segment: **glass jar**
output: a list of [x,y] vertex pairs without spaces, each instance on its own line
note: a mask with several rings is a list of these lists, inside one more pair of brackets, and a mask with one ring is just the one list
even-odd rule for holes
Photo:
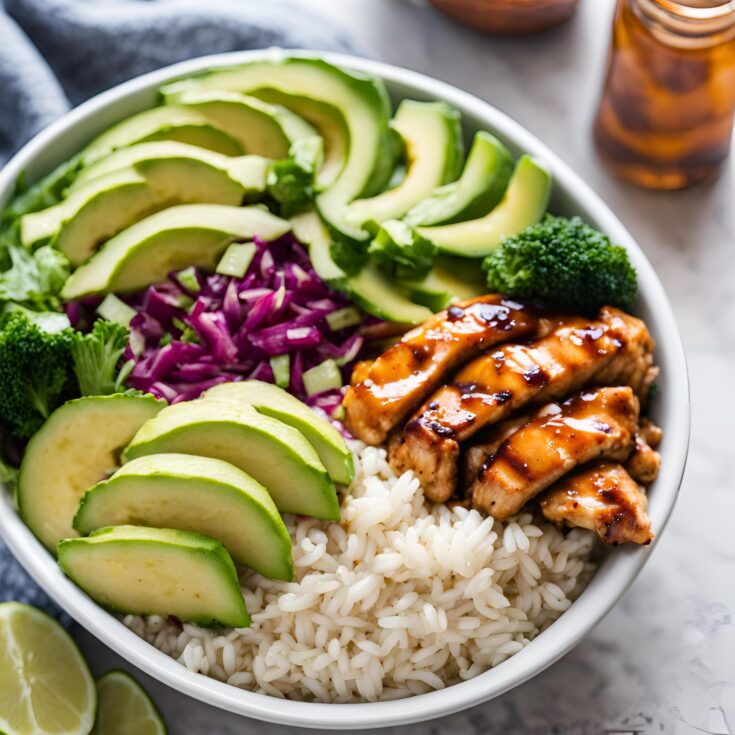
[[575,12],[578,0],[429,0],[432,4],[454,19],[478,30],[496,33],[519,33],[534,32],[546,29],[558,24],[572,16]]
[[735,108],[735,0],[618,0],[605,85],[594,127],[594,138],[598,152],[615,172],[636,184],[655,189],[679,189],[713,176],[719,169],[730,149]]

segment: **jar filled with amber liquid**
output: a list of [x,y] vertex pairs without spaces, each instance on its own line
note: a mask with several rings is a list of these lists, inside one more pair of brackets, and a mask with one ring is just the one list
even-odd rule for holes
[[735,109],[735,0],[618,0],[606,80],[594,127],[594,138],[598,152],[614,171],[626,179],[642,186],[657,189],[679,189],[714,176],[729,153]]

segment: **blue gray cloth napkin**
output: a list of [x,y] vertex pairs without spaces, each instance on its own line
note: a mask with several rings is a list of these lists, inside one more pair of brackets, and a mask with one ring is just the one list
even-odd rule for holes
[[[328,19],[307,9],[300,0],[0,0],[0,165],[40,129],[86,98],[135,76],[181,60],[213,53],[273,46],[360,51],[352,39]],[[18,600],[41,606],[58,616],[58,610],[24,573],[0,539],[0,601]]]
[[330,20],[310,10],[299,0],[0,0],[0,163],[4,162],[25,141],[70,107],[103,90],[148,71],[186,59],[213,53],[274,46],[356,51],[356,43]]

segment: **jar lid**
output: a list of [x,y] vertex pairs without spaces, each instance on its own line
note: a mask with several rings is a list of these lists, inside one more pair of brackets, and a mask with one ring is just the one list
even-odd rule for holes
[[686,46],[691,48],[706,46],[727,40],[735,34],[735,0],[640,0],[634,5],[656,36],[676,45],[676,37]]
[[711,19],[725,17],[731,14],[735,13],[735,0],[658,0],[658,4],[672,12],[682,12],[692,18],[703,19]]

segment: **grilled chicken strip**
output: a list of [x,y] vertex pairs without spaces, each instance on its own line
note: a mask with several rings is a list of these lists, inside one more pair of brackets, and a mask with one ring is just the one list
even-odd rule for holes
[[602,541],[613,546],[627,542],[646,545],[654,538],[646,512],[647,498],[639,486],[620,464],[613,463],[599,463],[564,477],[544,494],[540,504],[541,512],[548,520],[594,531]]
[[344,400],[346,426],[353,435],[370,444],[381,444],[390,431],[401,423],[410,412],[431,393],[451,370],[500,342],[546,332],[551,327],[547,320],[539,318],[531,308],[494,294],[460,302],[435,316],[411,331],[368,366],[363,366],[359,372],[360,382],[349,388]]
[[510,435],[484,464],[471,488],[472,506],[502,520],[519,511],[525,503],[578,465],[600,458],[624,461],[631,452],[638,422],[639,402],[632,389],[627,387],[600,388],[583,392],[560,404],[550,404],[544,407],[533,420]]
[[[500,445],[515,431],[533,419],[532,412],[514,416],[484,430],[480,440],[465,448],[461,457],[461,488],[467,488],[472,485],[486,459],[497,451]],[[636,434],[634,448],[625,464],[626,471],[640,484],[647,485],[653,482],[657,477],[661,462],[660,454],[652,447],[658,445],[662,437],[662,430],[646,418],[642,418]],[[401,471],[409,468],[405,467]]]
[[395,470],[412,468],[419,477],[428,497],[437,502],[445,501],[456,492],[459,445],[485,426],[500,421],[519,408],[533,402],[556,400],[587,385],[631,384],[635,389],[640,388],[652,360],[653,343],[644,322],[607,306],[596,321],[574,317],[565,319],[546,337],[531,344],[507,344],[474,360],[460,370],[451,383],[440,388],[408,423],[404,432],[404,444],[395,443],[389,458]]
[[[461,488],[469,488],[476,478],[485,460],[497,451],[500,445],[515,431],[533,419],[533,413],[524,413],[510,418],[484,430],[481,439],[465,448],[461,458]],[[653,482],[657,477],[661,462],[660,454],[647,442],[651,441],[656,447],[662,438],[662,430],[647,419],[643,418],[636,434],[634,448],[625,464],[626,471],[640,484],[647,485]],[[405,467],[401,471],[409,468]]]
[[461,488],[466,490],[472,485],[486,460],[495,453],[504,441],[517,430],[531,421],[538,413],[530,411],[525,413],[519,414],[484,429],[478,440],[465,448],[461,460]]

